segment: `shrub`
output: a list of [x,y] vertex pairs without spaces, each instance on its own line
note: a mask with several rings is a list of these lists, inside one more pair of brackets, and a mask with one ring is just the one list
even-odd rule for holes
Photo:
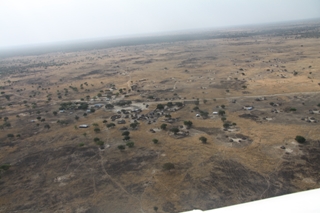
[[299,135],[295,137],[295,140],[299,143],[303,143],[307,140],[302,136],[299,136]]
[[159,142],[158,139],[154,139],[152,140],[154,144],[157,144]]
[[163,169],[166,170],[170,170],[175,168],[174,164],[169,162],[167,164],[166,162],[163,166]]
[[104,142],[99,140],[99,141],[96,142],[97,145],[102,146],[104,145]]
[[84,145],[84,143],[82,141],[79,145],[79,147],[85,146]]
[[122,151],[123,150],[125,150],[125,146],[124,145],[120,145],[119,144],[118,149]]
[[7,137],[12,138],[15,136],[12,134],[7,134]]
[[134,142],[127,142],[126,145],[127,146],[130,148],[134,147]]
[[99,133],[101,131],[100,128],[96,127],[95,129],[94,127],[94,131],[97,133]]
[[4,164],[0,166],[0,170],[5,170],[5,171],[9,169],[11,166],[10,164]]

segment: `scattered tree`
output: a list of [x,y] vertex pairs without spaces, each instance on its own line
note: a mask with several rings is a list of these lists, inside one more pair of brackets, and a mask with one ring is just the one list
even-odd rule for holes
[[299,136],[299,135],[295,137],[295,140],[299,143],[305,143],[306,139],[302,136]]
[[168,107],[172,107],[173,105],[173,103],[172,102],[168,102],[167,105]]
[[152,140],[154,144],[157,144],[159,142],[158,139],[154,139]]
[[219,110],[218,114],[221,116],[224,116],[225,115],[225,111],[223,110]]
[[136,123],[131,123],[130,126],[131,128],[135,129],[138,125],[140,123],[134,122]]
[[134,142],[127,142],[126,145],[127,146],[130,148],[133,148],[134,146]]
[[164,109],[164,105],[162,104],[158,104],[157,107],[157,109],[162,110]]
[[184,121],[184,125],[189,129],[192,125],[193,123],[190,121]]
[[163,124],[159,127],[163,130],[166,130],[167,124]]
[[174,133],[175,136],[179,131],[179,129],[175,127],[173,128],[171,128],[170,131]]
[[207,144],[207,138],[203,136],[202,135],[199,139],[201,142],[205,144],[206,142]]
[[15,136],[12,134],[7,134],[8,139],[9,138],[13,138]]
[[130,140],[130,136],[126,136],[122,139],[125,141],[126,141]]
[[122,134],[122,136],[129,136],[130,134],[130,132],[128,131],[124,131]]
[[163,166],[163,169],[166,170],[170,170],[175,168],[174,164],[169,162],[167,164],[166,162]]
[[115,126],[115,124],[113,123],[109,123],[111,124],[107,124],[107,128],[111,128]]
[[96,127],[95,129],[94,127],[94,131],[97,133],[99,133],[101,131],[100,128]]
[[110,104],[106,104],[105,107],[107,109],[113,109],[114,107],[114,105]]
[[125,146],[124,145],[120,145],[119,144],[118,149],[121,151],[125,150]]

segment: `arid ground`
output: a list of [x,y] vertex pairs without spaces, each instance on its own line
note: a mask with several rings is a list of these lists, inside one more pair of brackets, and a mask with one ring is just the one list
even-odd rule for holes
[[[74,212],[78,213],[105,212],[178,212],[195,209],[206,210],[320,187],[320,63],[320,22],[263,29],[238,29],[212,32],[212,38],[149,43],[115,47],[42,53],[43,54],[4,57],[0,59],[0,175],[0,212]],[[302,136],[306,141],[297,141],[295,136]]]

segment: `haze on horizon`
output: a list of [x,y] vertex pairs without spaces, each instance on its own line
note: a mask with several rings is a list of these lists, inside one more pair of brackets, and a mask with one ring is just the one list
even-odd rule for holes
[[119,37],[187,30],[225,27],[280,22],[309,19],[320,18],[320,0],[261,0],[257,1],[249,0],[152,0],[93,0],[89,1],[77,0],[11,0],[0,2],[0,48],[5,48],[13,46],[28,45],[65,41]]

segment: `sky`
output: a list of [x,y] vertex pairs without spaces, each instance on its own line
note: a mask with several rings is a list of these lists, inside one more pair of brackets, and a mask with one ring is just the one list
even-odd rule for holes
[[196,29],[204,29],[278,22],[307,19],[320,18],[320,0],[0,0],[0,48],[14,46],[87,39],[97,39],[124,36],[130,36]]

